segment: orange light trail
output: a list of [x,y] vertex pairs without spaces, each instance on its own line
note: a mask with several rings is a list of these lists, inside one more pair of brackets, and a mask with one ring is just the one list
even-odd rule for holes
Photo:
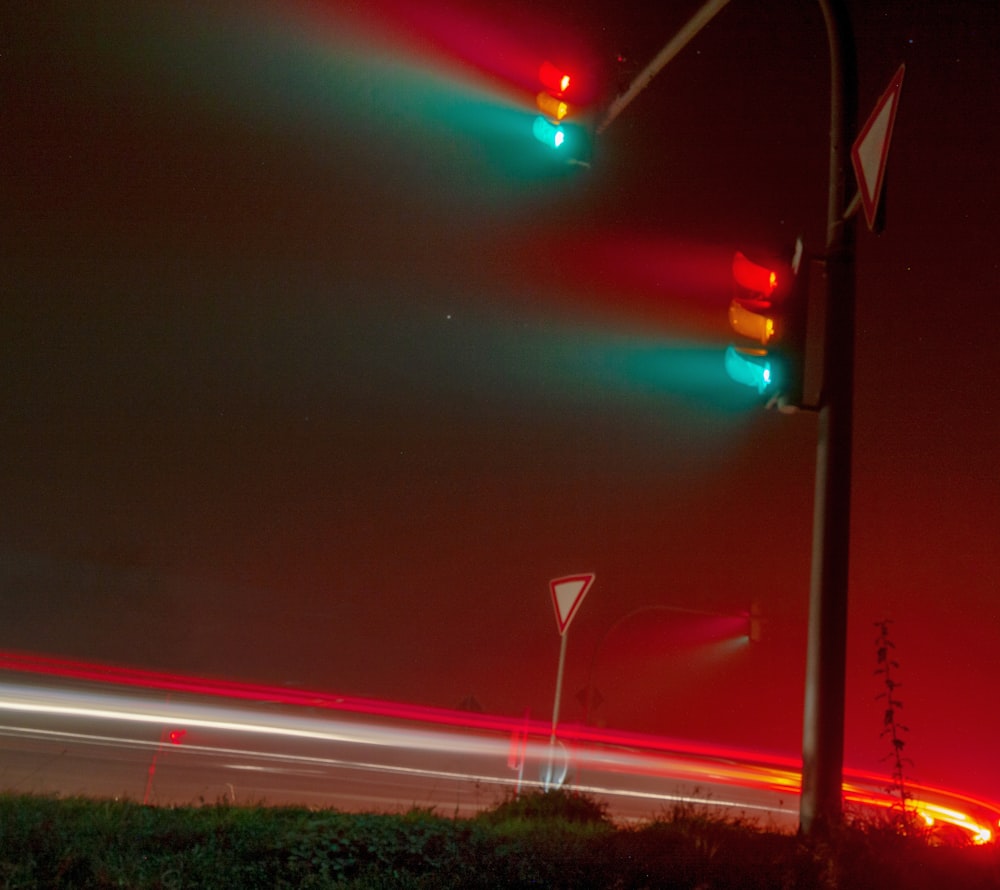
[[[551,727],[547,722],[473,713],[315,691],[192,676],[0,650],[0,670],[142,690],[186,694],[251,703],[279,704],[388,719],[401,722],[390,726],[247,712],[175,700],[154,705],[145,699],[113,699],[96,695],[89,701],[85,693],[6,687],[0,700],[0,712],[50,714],[214,730],[293,739],[342,742],[429,751],[457,750],[507,763],[513,738],[524,737],[527,756],[541,763],[548,754],[547,740]],[[796,758],[580,725],[562,725],[557,734],[575,768],[606,773],[669,778],[692,783],[710,783],[795,797],[800,793],[801,765]],[[930,826],[945,824],[960,829],[971,842],[981,844],[994,841],[1000,806],[963,793],[911,782],[909,806]],[[899,803],[886,790],[890,780],[880,774],[845,771],[844,802],[882,812]],[[643,789],[613,790],[606,784],[592,782],[572,787],[596,793],[623,793],[639,798],[648,795]],[[767,805],[715,800],[710,804],[769,810]],[[476,775],[470,779],[510,784],[510,777]],[[647,792],[650,798],[668,799],[664,792]]]

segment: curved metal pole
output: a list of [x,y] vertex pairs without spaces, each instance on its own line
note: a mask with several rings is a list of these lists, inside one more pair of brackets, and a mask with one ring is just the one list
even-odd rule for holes
[[842,821],[842,791],[851,485],[855,314],[855,243],[856,217],[846,215],[849,183],[853,186],[849,154],[857,130],[857,63],[853,33],[844,0],[818,0],[825,19],[830,53],[831,91],[829,182],[826,254],[827,314],[824,357],[824,389],[819,410],[803,738],[802,793],[800,803],[800,832],[822,837]]

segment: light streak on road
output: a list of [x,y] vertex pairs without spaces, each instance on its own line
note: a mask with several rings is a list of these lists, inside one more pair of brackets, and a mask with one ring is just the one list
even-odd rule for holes
[[[264,723],[258,713],[214,705],[167,703],[159,707],[152,707],[147,700],[136,697],[116,698],[93,693],[27,690],[0,683],[0,711],[158,725],[180,724],[187,727],[302,739],[400,747],[412,750],[439,749],[445,744],[442,733],[403,727],[381,727],[374,724],[339,722],[328,719],[322,721],[270,713]],[[498,749],[493,740],[469,737],[462,743],[466,753],[495,753]],[[506,753],[506,739],[500,745]]]
[[[453,711],[299,690],[209,680],[0,653],[0,667],[31,675],[27,682],[0,684],[0,787],[113,796],[124,792],[135,797],[134,775],[151,776],[158,757],[156,801],[182,803],[218,796],[260,801],[328,806],[349,810],[454,805],[456,814],[476,812],[514,789],[545,786],[550,727],[546,722]],[[656,808],[690,803],[764,817],[777,828],[795,828],[800,790],[800,764],[792,758],[571,724],[559,728],[560,766],[567,787],[603,798],[619,821],[639,821],[656,816]],[[992,842],[1000,807],[963,793],[912,783],[910,807],[931,827],[949,826],[974,843]],[[843,798],[852,807],[885,812],[898,804],[884,775],[847,771]],[[184,730],[178,744],[167,742],[173,728]],[[521,752],[519,764],[510,763],[512,749]]]
[[993,833],[989,827],[977,823],[963,812],[935,804],[917,801],[914,808],[930,828],[940,821],[964,829],[969,832],[973,842],[979,844],[990,843],[993,839]]

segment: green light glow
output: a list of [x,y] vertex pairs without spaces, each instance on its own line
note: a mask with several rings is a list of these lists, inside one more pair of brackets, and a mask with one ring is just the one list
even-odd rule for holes
[[565,138],[565,131],[559,126],[553,123],[543,116],[537,116],[534,121],[533,126],[533,132],[537,140],[548,147],[555,148],[559,148],[564,144]]
[[506,386],[530,392],[534,398],[564,404],[631,406],[641,411],[666,411],[681,405],[697,414],[739,414],[754,402],[731,384],[720,361],[717,343],[664,335],[657,337],[615,328],[605,320],[595,320],[592,327],[582,327],[577,319],[536,319],[533,324],[515,329],[502,322],[488,335],[494,367],[507,378]]
[[[473,184],[482,179],[505,182],[546,163],[531,152],[531,121],[536,113],[532,99],[508,84],[439,58],[422,58],[394,37],[361,30],[335,8],[321,24],[296,18],[279,9],[230,14],[224,10],[139,4],[113,9],[97,1],[93,13],[72,36],[74,51],[118,69],[141,88],[164,91],[185,107],[185,115],[197,108],[217,119],[237,119],[328,155],[330,164],[352,163],[355,154],[372,167],[385,163],[391,174],[425,179],[439,175],[454,188],[456,178]],[[523,193],[527,198],[537,183],[525,180]],[[503,194],[507,202],[520,193],[507,187]]]
[[726,372],[733,381],[755,389],[758,393],[762,394],[771,389],[775,381],[773,372],[772,363],[765,350],[740,349],[731,345],[725,351],[724,364]]

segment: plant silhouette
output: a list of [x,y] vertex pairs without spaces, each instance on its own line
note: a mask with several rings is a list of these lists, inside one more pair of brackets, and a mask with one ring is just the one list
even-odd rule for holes
[[913,765],[911,760],[903,755],[906,742],[903,736],[910,728],[900,722],[899,712],[903,705],[896,692],[902,684],[897,681],[894,673],[899,670],[899,662],[892,656],[895,646],[890,637],[891,619],[882,619],[874,623],[879,632],[875,642],[877,657],[876,675],[881,675],[885,689],[876,696],[876,700],[884,701],[883,722],[880,738],[888,738],[892,748],[883,759],[892,761],[892,783],[887,790],[896,798],[893,807],[906,817],[911,796],[906,787],[905,765]]

